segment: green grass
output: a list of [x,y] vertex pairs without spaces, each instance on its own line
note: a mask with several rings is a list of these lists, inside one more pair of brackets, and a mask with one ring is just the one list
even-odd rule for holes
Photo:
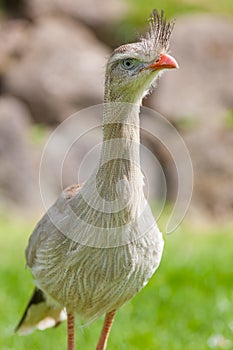
[[[154,349],[165,350],[199,350],[210,349],[208,342],[213,344],[212,349],[233,349],[233,314],[232,310],[233,296],[233,262],[232,233],[231,229],[218,229],[205,232],[195,232],[186,225],[177,232],[165,237],[166,243],[162,262],[159,269],[146,287],[134,299],[119,310],[112,330],[108,346],[108,350],[150,350]],[[23,311],[33,288],[33,282],[29,271],[25,269],[24,250],[32,225],[1,219],[0,224],[1,237],[0,244],[1,259],[0,276],[1,285],[0,294],[0,350],[51,349],[66,349],[66,328],[65,323],[56,329],[47,330],[43,332],[37,331],[26,337],[15,335],[13,331]],[[102,323],[102,319],[84,327],[79,325],[77,321],[77,349],[94,349]],[[214,341],[218,339],[217,335],[221,336],[219,343],[214,346]]]

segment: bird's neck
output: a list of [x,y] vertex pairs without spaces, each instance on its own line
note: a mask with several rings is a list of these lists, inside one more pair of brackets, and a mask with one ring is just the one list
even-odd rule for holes
[[140,106],[137,104],[112,102],[110,103],[105,103],[104,107],[103,126],[103,141],[100,160],[99,175],[106,186],[106,191],[113,185],[124,181],[128,182],[132,188],[136,186],[137,189],[141,190],[142,186],[142,174],[140,168],[140,136],[139,113]]
[[111,150],[113,156],[121,157],[123,160],[124,156],[135,161],[139,161],[140,132],[139,117],[139,112],[140,106],[137,104],[118,102],[111,102],[109,103],[105,103],[104,107],[103,124],[103,144],[101,157],[105,157],[105,152],[108,151],[108,154]]
[[[85,243],[94,246],[113,246],[125,244],[135,239],[140,235],[148,231],[149,227],[154,225],[153,217],[149,209],[148,215],[148,204],[144,196],[143,189],[143,176],[140,169],[139,158],[139,105],[122,104],[122,103],[115,104],[105,103],[104,107],[103,140],[99,164],[77,195],[78,200],[74,199],[70,204],[73,213],[75,213],[75,223],[76,227],[81,227],[80,231],[82,236],[79,240],[84,239]],[[76,231],[74,226],[74,235],[76,235]]]
[[103,124],[103,140],[99,164],[95,176],[95,181],[96,191],[104,206],[110,206],[112,211],[118,216],[122,209],[131,217],[136,217],[139,206],[144,197],[143,190],[143,176],[140,167],[140,159],[139,155],[140,149],[139,105],[124,103],[105,103],[104,107]]

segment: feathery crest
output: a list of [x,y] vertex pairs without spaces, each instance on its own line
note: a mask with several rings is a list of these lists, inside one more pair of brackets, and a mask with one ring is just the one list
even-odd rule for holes
[[165,17],[164,15],[164,11],[162,10],[160,15],[159,12],[155,9],[154,9],[151,15],[149,20],[150,22],[150,26],[149,30],[144,37],[141,38],[141,42],[145,45],[145,49],[152,51],[154,50],[163,51],[167,51],[169,47],[169,41],[172,31],[174,27],[175,21],[174,19],[168,22]]

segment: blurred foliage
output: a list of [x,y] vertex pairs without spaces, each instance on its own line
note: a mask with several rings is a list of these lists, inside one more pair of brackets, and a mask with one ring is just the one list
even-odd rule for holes
[[[233,349],[232,337],[233,327],[232,305],[233,299],[232,242],[232,228],[217,228],[197,233],[187,222],[176,232],[165,237],[165,249],[161,265],[159,269],[146,287],[137,296],[118,311],[109,342],[109,349],[116,350],[150,350],[154,349],[167,350],[184,350]],[[1,260],[0,277],[1,281],[0,298],[1,327],[0,350],[49,349],[58,349],[65,348],[66,340],[66,325],[64,324],[55,329],[51,329],[43,332],[37,331],[27,337],[23,337],[13,334],[13,330],[22,314],[33,289],[33,283],[30,271],[24,269],[25,264],[24,251],[28,237],[32,229],[32,224],[9,219],[0,219],[1,241]],[[88,325],[82,324],[77,319],[77,348],[84,349],[93,349],[97,341],[102,323],[102,319]]]
[[168,17],[172,17],[187,13],[196,12],[207,12],[221,14],[233,15],[233,0],[223,0],[220,2],[217,0],[208,0],[204,1],[198,0],[167,0],[166,2],[162,0],[146,0],[148,1],[140,0],[125,0],[129,3],[130,9],[130,18],[140,24],[143,25],[146,18],[153,8],[157,8],[159,10],[163,9]]
[[11,13],[11,16],[16,17],[24,16],[24,9],[26,5],[26,0],[1,0],[0,5],[0,14]]
[[[160,10],[164,10],[167,18],[177,17],[183,14],[204,12],[220,14],[225,15],[233,15],[233,0],[224,0],[220,1],[216,0],[208,0],[204,1],[198,0],[166,0],[168,1],[159,0],[153,1],[155,0],[125,0],[129,6],[129,10],[126,17],[122,21],[120,28],[118,30],[118,36],[124,39],[124,41],[131,40],[140,32],[145,25],[145,18],[149,18],[149,15],[154,8]],[[136,27],[138,32],[135,32],[135,27]]]
[[49,132],[51,132],[47,126],[43,124],[33,124],[31,127],[30,132],[31,142],[35,145],[43,145],[46,139],[47,137],[48,139]]
[[191,130],[195,129],[198,125],[198,121],[196,117],[197,116],[192,115],[188,115],[183,117],[175,121],[175,125],[178,130]]
[[232,129],[233,127],[233,110],[229,110],[225,117],[225,124],[228,129]]

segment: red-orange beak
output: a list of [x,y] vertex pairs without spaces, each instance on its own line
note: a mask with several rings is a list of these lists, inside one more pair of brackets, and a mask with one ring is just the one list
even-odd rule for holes
[[152,69],[153,70],[168,69],[175,68],[179,68],[177,61],[171,56],[167,54],[161,54],[160,58],[155,62],[149,65],[148,68]]

